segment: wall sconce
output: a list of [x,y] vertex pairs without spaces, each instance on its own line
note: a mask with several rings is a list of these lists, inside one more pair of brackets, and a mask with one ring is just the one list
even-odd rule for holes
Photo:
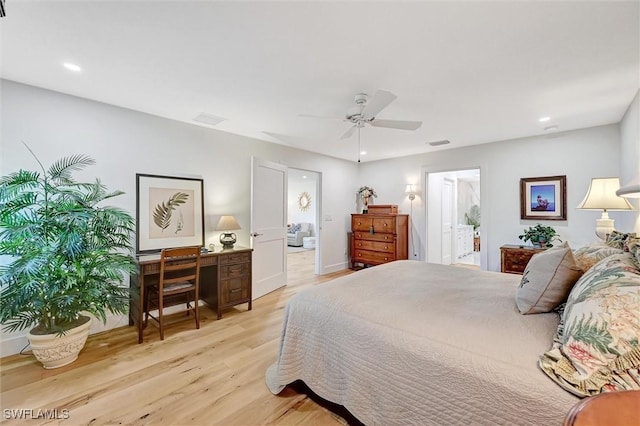
[[616,195],[620,187],[619,178],[592,178],[590,186],[584,199],[577,207],[578,209],[589,210],[603,210],[601,218],[596,220],[596,235],[603,240],[606,239],[606,235],[611,233],[614,229],[614,220],[609,217],[608,210],[634,210],[627,200]]
[[409,195],[408,196],[409,200],[413,201],[414,200],[416,196],[413,187],[413,185],[409,184],[406,185],[405,194]]
[[223,231],[223,232],[220,236],[220,242],[223,246],[223,250],[226,249],[232,249],[237,240],[235,233],[225,231],[230,231],[242,229],[233,216],[221,216],[219,221],[216,227],[216,231]]

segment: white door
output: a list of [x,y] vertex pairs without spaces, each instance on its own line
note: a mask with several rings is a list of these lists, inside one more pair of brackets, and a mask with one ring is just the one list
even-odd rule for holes
[[452,263],[452,208],[453,186],[453,181],[446,178],[443,180],[442,193],[442,229],[442,264],[449,265]]
[[286,234],[287,212],[287,167],[279,164],[252,157],[251,217],[251,230],[253,254],[252,282],[253,280],[252,295],[253,300],[285,285],[287,280],[287,258],[286,254],[287,246]]

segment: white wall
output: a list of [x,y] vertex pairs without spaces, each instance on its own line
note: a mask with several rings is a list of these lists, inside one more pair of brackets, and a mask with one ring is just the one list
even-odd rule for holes
[[[621,164],[620,177],[621,185],[640,184],[640,89],[635,96],[624,116],[620,124],[621,153]],[[636,233],[640,234],[640,215],[636,215],[628,214],[618,222],[616,220],[616,228],[629,230],[633,229]],[[636,198],[629,198],[628,201],[633,205],[637,212],[640,211],[640,199]]]
[[[402,211],[409,212],[409,201],[403,190],[407,183],[418,184],[420,192],[413,204],[414,235],[418,259],[426,260],[425,225],[426,215],[424,203],[426,191],[424,173],[474,168],[479,167],[481,174],[482,256],[483,268],[498,272],[500,264],[499,246],[509,243],[520,243],[518,236],[523,229],[538,222],[520,220],[519,193],[519,178],[559,175],[567,175],[567,197],[568,221],[540,221],[556,228],[561,238],[576,247],[595,240],[595,221],[602,212],[576,210],[575,206],[583,199],[592,176],[619,176],[621,155],[619,126],[615,124],[586,129],[448,150],[362,164],[360,168],[359,184],[373,186],[384,203],[398,204]],[[611,217],[622,223],[623,215],[634,215],[638,212],[610,212]],[[635,160],[624,157],[625,164]]]
[[[34,169],[36,164],[20,141],[26,141],[45,165],[65,155],[82,153],[93,157],[98,163],[77,176],[92,180],[97,175],[109,189],[122,189],[126,194],[115,199],[113,204],[125,209],[135,216],[136,204],[135,173],[142,173],[203,178],[205,195],[205,243],[218,243],[218,234],[213,231],[220,215],[233,214],[243,228],[237,232],[239,245],[250,246],[250,202],[251,156],[306,170],[315,170],[322,174],[323,199],[321,205],[326,206],[322,213],[333,220],[323,222],[320,273],[326,273],[347,268],[346,235],[349,229],[349,215],[353,210],[353,194],[356,190],[358,167],[355,163],[192,125],[0,79],[2,121],[0,152],[0,176],[21,169]],[[16,353],[27,342],[3,334],[1,355]],[[126,318],[112,318],[107,327],[127,324]],[[355,182],[351,187],[344,182]]]
[[[312,235],[316,235],[316,205],[318,201],[317,197],[315,180],[295,180],[290,178],[288,188],[288,223],[299,223],[303,222],[312,224]],[[299,207],[298,201],[299,197],[302,192],[307,192],[310,196],[311,203],[309,207],[306,211],[302,211]]]

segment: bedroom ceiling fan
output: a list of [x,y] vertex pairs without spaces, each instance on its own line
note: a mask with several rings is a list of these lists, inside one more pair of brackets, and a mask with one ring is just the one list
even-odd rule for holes
[[358,162],[360,162],[360,129],[366,124],[376,127],[397,129],[404,130],[416,130],[422,125],[421,121],[390,120],[386,119],[377,119],[376,116],[393,101],[398,97],[394,94],[384,90],[377,90],[375,94],[369,99],[368,94],[360,93],[355,95],[355,105],[348,108],[345,117],[326,117],[304,114],[300,114],[300,116],[312,118],[322,118],[339,119],[353,124],[339,139],[349,139],[357,129],[358,131]]

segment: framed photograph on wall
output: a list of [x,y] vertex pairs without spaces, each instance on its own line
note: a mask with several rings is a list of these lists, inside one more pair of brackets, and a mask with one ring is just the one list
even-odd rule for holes
[[520,193],[521,219],[526,220],[567,220],[566,199],[566,175],[561,176],[540,177],[532,178],[520,178]]
[[136,199],[137,205],[136,220],[136,247],[137,253],[146,253],[157,252],[164,248],[168,248],[204,245],[204,215],[203,192],[203,179],[143,174],[136,174]]

